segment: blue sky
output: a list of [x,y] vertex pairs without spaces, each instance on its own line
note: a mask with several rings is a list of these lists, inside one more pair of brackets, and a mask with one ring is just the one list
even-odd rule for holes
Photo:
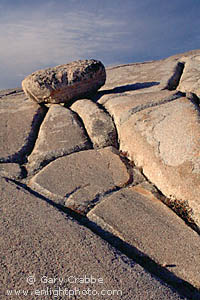
[[199,17],[200,7],[200,0],[127,0],[25,0],[0,0],[0,64],[1,68],[0,77],[0,89],[16,87],[21,85],[21,80],[33,71],[43,68],[69,62],[78,59],[92,58],[99,59],[107,66],[117,64],[157,59],[190,50],[200,48],[200,21]]

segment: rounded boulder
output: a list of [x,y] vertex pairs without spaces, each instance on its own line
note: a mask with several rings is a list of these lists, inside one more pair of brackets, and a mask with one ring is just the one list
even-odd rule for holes
[[92,60],[82,60],[76,61],[66,64],[46,69],[36,71],[25,78],[22,82],[22,87],[26,95],[38,103],[66,103],[72,100],[80,99],[90,94],[95,92],[102,86],[103,86],[106,80],[106,73],[104,65],[100,61],[91,59]]

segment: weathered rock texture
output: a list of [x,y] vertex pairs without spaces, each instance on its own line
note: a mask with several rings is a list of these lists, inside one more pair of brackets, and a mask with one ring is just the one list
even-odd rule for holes
[[129,159],[135,163],[137,167],[142,168],[144,174],[152,182],[168,197],[172,199],[176,199],[183,203],[187,202],[190,208],[192,208],[191,217],[200,224],[200,166],[199,152],[200,146],[200,133],[199,112],[194,105],[185,98],[181,98],[174,101],[163,104],[156,107],[144,109],[130,116],[128,120],[118,127],[119,138],[120,142],[120,149],[129,153]]
[[[168,207],[164,205],[149,192],[138,186],[132,188],[127,188],[112,195],[106,198],[92,210],[88,214],[88,218],[92,221],[96,223],[102,228],[111,232],[122,240],[127,242],[138,249],[142,253],[157,262],[161,265],[165,266],[178,277],[189,282],[194,285],[200,288],[200,254],[199,250],[200,244],[200,240],[198,234],[186,226],[182,220],[173,212]],[[124,227],[124,221],[126,224]]]
[[0,163],[0,176],[3,176],[8,177],[14,179],[20,179],[22,176],[22,171],[20,167],[17,163]]
[[122,93],[121,95],[117,95],[117,97],[113,96],[106,101],[102,96],[98,102],[104,106],[113,118],[117,128],[119,128],[124,123],[134,114],[144,110],[150,107],[155,107],[162,104],[173,101],[177,98],[181,97],[181,94],[178,94],[177,91],[161,90],[162,91],[147,92],[143,94],[130,94],[132,93],[126,94]]
[[161,90],[164,89],[168,89],[172,90],[176,88],[182,73],[182,68],[180,68],[180,64],[178,58],[173,58],[175,59],[170,59],[140,63],[136,63],[107,68],[106,70],[107,78],[105,86],[103,87],[103,91],[105,91],[106,96],[105,94],[104,98],[108,98],[113,96],[117,94],[126,93],[124,94],[135,93],[142,93]]
[[27,166],[29,173],[34,171],[38,169],[54,159],[58,157],[82,150],[91,148],[90,142],[89,142],[81,123],[78,119],[75,113],[64,107],[57,104],[50,107],[40,128],[39,134],[33,151],[29,157]]
[[27,96],[39,103],[57,103],[66,102],[83,97],[88,94],[97,91],[105,82],[106,78],[106,74],[105,69],[103,65],[100,61],[94,60],[86,60],[82,61],[76,61],[71,63],[50,68],[44,70],[40,70],[33,73],[24,79],[22,83],[22,87]]
[[[109,249],[84,227],[84,224],[151,272],[180,290],[190,299],[200,299],[199,291],[193,289],[192,285],[199,289],[199,242],[197,233],[200,233],[200,124],[199,89],[200,49],[156,61],[106,68],[107,80],[104,86],[98,91],[105,81],[105,69],[100,62],[92,61],[76,62],[71,64],[36,72],[23,81],[24,90],[35,102],[27,98],[24,92],[20,89],[0,91],[0,178],[5,177],[7,181],[0,179],[0,202],[3,222],[0,226],[2,245],[0,249],[3,258],[1,267],[2,285],[23,286],[24,275],[28,269],[40,276],[35,270],[42,270],[51,276],[69,273],[76,269],[80,274],[80,269],[91,273],[93,266],[97,275],[102,272],[110,284],[131,282],[131,286],[123,284],[125,290],[122,299],[180,299],[167,292],[147,275],[149,282],[153,282],[153,293],[143,280],[143,292],[138,292],[138,279],[132,291],[133,277],[138,278],[138,273],[131,273],[136,263],[132,261],[131,269],[124,269],[114,253]],[[158,198],[176,210],[177,216],[163,203]],[[80,223],[70,222],[73,218],[78,219]],[[89,96],[84,94],[89,92],[95,92]],[[56,102],[66,102],[63,106]],[[81,257],[86,254],[86,260]]]
[[79,153],[75,153],[62,158],[57,159],[56,161],[51,163],[31,179],[30,187],[47,196],[50,196],[60,203],[81,213],[85,213],[92,206],[105,194],[110,192],[115,189],[121,187],[129,181],[129,175],[125,166],[120,159],[116,151],[110,147],[102,149],[82,151]]
[[[73,221],[69,216],[65,216],[54,207],[50,205],[43,199],[34,195],[14,184],[0,178],[0,210],[2,214],[0,220],[0,268],[1,266],[0,279],[1,289],[0,291],[1,299],[36,299],[39,295],[44,299],[52,299],[52,295],[57,299],[65,299],[69,298],[67,291],[71,290],[70,298],[74,298],[76,288],[76,294],[80,300],[87,299],[94,299],[94,295],[88,298],[84,292],[88,289],[98,291],[94,294],[96,299],[107,299],[107,296],[100,294],[102,290],[107,291],[111,291],[115,290],[114,298],[121,300],[129,300],[133,296],[137,300],[148,298],[163,300],[179,300],[183,299],[175,292],[147,272],[140,266],[118,252],[99,237],[86,228]],[[97,280],[102,277],[103,282],[80,282],[78,278],[84,278],[84,276],[91,278],[91,276]],[[15,290],[28,291],[28,295],[15,296]],[[13,294],[9,296],[6,290],[10,290]],[[31,284],[31,278],[35,279],[34,284]],[[42,293],[36,294],[36,290]]]
[[186,58],[183,58],[185,66],[184,71],[179,84],[178,87],[179,90],[183,92],[188,93],[190,92],[195,94],[196,96],[200,97],[200,55],[194,55],[194,56]]
[[26,161],[26,157],[30,154],[35,142],[37,135],[39,127],[46,113],[46,109],[43,107],[41,107],[32,101],[27,99],[23,92],[19,90],[13,90],[3,94],[0,100],[0,142],[0,162],[21,162]]
[[[113,118],[118,132],[119,143],[121,151],[127,153],[127,157],[139,168],[141,168],[145,176],[156,185],[159,190],[173,202],[178,202],[187,209],[188,213],[198,226],[200,226],[200,160],[199,156],[200,138],[200,112],[197,87],[198,68],[199,68],[198,52],[180,55],[160,61],[114,67],[107,70],[107,82],[102,91],[100,91],[96,100],[103,105]],[[187,93],[194,94],[195,101],[192,101],[179,91]],[[191,68],[191,64],[195,64],[195,68]]]
[[96,104],[90,100],[84,99],[75,102],[70,108],[74,111],[80,116],[83,121],[88,134],[93,144],[94,148],[100,148],[108,146],[113,146],[117,147],[117,135],[114,123],[113,123],[112,119],[108,113],[107,113]]

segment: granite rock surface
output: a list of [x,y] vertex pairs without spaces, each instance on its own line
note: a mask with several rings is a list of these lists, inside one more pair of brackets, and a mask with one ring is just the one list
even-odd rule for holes
[[139,265],[129,259],[89,230],[62,213],[54,206],[39,195],[34,195],[11,181],[0,178],[0,194],[1,198],[0,207],[2,216],[0,222],[0,264],[1,268],[0,281],[1,285],[0,294],[2,299],[35,299],[39,298],[46,299],[77,299],[98,299],[106,299],[110,297],[129,300],[134,294],[135,299],[149,298],[179,300],[183,298],[165,284],[147,272]]
[[178,88],[181,91],[187,93],[192,93],[196,95],[198,97],[200,97],[200,78],[199,80],[200,74],[200,55],[194,55],[194,56],[183,58],[184,64],[184,69],[183,74],[180,81]]
[[100,107],[97,104],[90,100],[84,99],[75,102],[71,107],[71,109],[77,113],[83,121],[86,130],[93,144],[94,149],[95,148],[100,148],[108,146],[113,146],[117,147],[117,134],[115,126],[110,115],[107,113]]
[[72,100],[77,99],[91,93],[95,92],[104,84],[106,79],[106,75],[105,68],[101,62],[96,60],[79,60],[71,63],[43,70],[39,70],[33,73],[25,78],[22,83],[22,87],[27,96],[32,99],[39,103],[57,103],[68,102]]
[[82,124],[79,120],[77,115],[70,110],[62,106],[56,104],[50,107],[44,119],[39,131],[35,146],[31,154],[29,155],[28,160],[27,168],[29,171],[29,173],[34,172],[38,169],[55,159],[62,156],[78,151],[91,148],[91,144],[88,139],[87,135]]
[[[200,299],[199,273],[200,193],[200,114],[199,87],[200,49],[156,61],[129,64],[106,68],[106,76],[104,67],[99,62],[89,61],[93,67],[87,69],[86,64],[79,63],[37,72],[23,82],[25,93],[20,89],[12,89],[0,91],[0,145],[1,237],[1,282],[9,288],[27,288],[26,277],[29,271],[39,277],[38,269],[50,277],[76,275],[81,272],[104,277],[104,288],[119,285],[123,290],[123,296],[116,299]],[[97,299],[108,299],[99,294]],[[86,83],[84,93],[81,85]],[[65,90],[66,85],[72,92]],[[69,284],[69,288],[76,288]]]

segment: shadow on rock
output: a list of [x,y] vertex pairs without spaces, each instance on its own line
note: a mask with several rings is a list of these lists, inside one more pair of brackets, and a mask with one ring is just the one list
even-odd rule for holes
[[126,242],[117,236],[110,232],[104,229],[94,222],[90,220],[87,217],[83,218],[79,220],[80,222],[102,238],[119,251],[127,256],[127,257],[140,265],[154,276],[159,280],[168,284],[173,291],[174,289],[182,296],[187,297],[188,300],[195,300],[200,299],[200,293],[198,289],[193,286],[188,282],[180,278],[173,273],[173,271],[168,270],[167,267],[173,268],[177,266],[174,264],[159,265],[158,263],[153,260],[147,255],[132,245]]
[[161,83],[159,82],[142,82],[144,83],[127,84],[129,85],[119,86],[109,90],[103,90],[96,93],[92,98],[93,101],[98,101],[103,95],[108,94],[112,94],[123,93],[129,91],[137,90],[147,88],[149,88],[153,86],[158,85]]
[[[33,190],[25,184],[15,180],[5,177],[4,177],[6,181],[16,185],[16,189],[22,189],[26,192],[31,194],[52,206],[57,209],[62,213],[65,213],[67,217],[71,217],[74,222],[77,222],[81,225],[86,227],[106,241],[112,246],[132,260],[133,264],[137,263],[149,272],[159,280],[169,285],[172,290],[176,290],[180,295],[186,297],[191,300],[200,300],[200,295],[199,290],[194,287],[189,283],[176,276],[172,271],[165,268],[170,267],[172,268],[176,266],[175,264],[167,265],[160,265],[153,260],[147,255],[132,245],[131,245],[110,232],[102,228],[94,222],[72,210],[66,207],[61,204],[56,203],[52,200]],[[125,263],[127,262],[126,257],[122,256],[121,257]]]

